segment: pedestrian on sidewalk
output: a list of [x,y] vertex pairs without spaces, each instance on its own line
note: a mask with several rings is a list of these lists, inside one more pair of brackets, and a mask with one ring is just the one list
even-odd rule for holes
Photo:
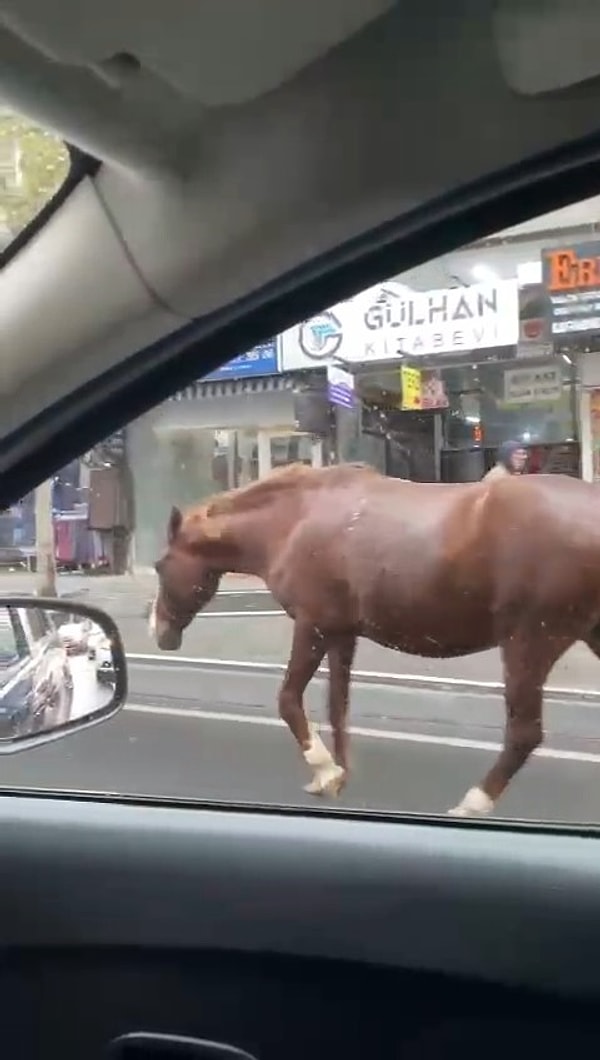
[[520,442],[512,440],[503,442],[498,450],[496,463],[484,477],[487,480],[506,476],[507,475],[520,475],[525,473],[525,467],[527,460],[527,451]]

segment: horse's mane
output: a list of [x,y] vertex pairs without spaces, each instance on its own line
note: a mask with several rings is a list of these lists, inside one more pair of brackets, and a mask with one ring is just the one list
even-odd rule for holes
[[301,485],[305,488],[325,486],[328,480],[334,485],[356,476],[357,471],[377,476],[378,472],[367,464],[353,463],[334,465],[323,468],[313,468],[297,462],[273,470],[267,476],[241,487],[215,494],[205,500],[201,505],[190,510],[188,515],[197,519],[199,514],[204,518],[212,518],[248,508],[260,507],[277,494]]

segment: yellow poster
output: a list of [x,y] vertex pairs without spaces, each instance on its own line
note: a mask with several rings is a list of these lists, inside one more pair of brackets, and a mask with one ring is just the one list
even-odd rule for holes
[[419,410],[422,406],[422,383],[420,370],[403,365],[400,369],[401,381],[401,406],[402,410]]

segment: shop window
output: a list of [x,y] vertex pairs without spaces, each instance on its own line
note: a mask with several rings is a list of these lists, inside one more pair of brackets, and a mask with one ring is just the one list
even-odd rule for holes
[[577,435],[576,400],[575,396],[576,380],[573,368],[560,357],[542,363],[483,364],[466,369],[447,371],[447,384],[450,406],[445,425],[445,441],[448,448],[467,448],[475,444],[496,447],[508,439],[518,439],[526,445],[552,445],[576,441]]

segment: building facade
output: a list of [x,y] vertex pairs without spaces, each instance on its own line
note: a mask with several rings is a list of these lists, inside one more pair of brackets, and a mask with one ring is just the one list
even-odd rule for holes
[[365,461],[388,475],[426,481],[454,482],[478,480],[494,462],[499,444],[515,438],[528,450],[528,473],[564,473],[600,480],[600,281],[600,245],[594,236],[600,216],[600,199],[590,201],[508,231],[402,275],[314,316],[206,377],[128,426],[127,453],[135,500],[134,564],[149,567],[163,546],[168,500],[184,505],[266,475],[272,468],[298,460],[313,466],[339,461]]
[[170,502],[183,506],[197,502],[215,493],[244,484],[265,475],[273,468],[295,461],[301,461],[316,466],[322,464],[324,443],[322,437],[297,430],[297,396],[294,377],[280,374],[279,341],[275,339],[236,358],[218,371],[180,392],[130,425],[127,432],[127,455],[134,485],[135,501],[135,531],[133,543],[133,564],[142,568],[151,566],[164,545],[166,514]]

